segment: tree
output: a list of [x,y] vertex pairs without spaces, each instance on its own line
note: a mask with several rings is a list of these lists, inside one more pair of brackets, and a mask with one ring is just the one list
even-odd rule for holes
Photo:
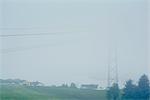
[[132,99],[136,98],[138,94],[137,94],[136,90],[137,92],[137,86],[133,84],[133,81],[132,80],[128,80],[125,85],[124,89],[123,90],[123,98],[129,99],[133,98]]
[[59,87],[66,88],[68,88],[68,85],[67,84],[63,84]]
[[150,85],[149,87],[150,83],[148,77],[149,76],[143,75],[142,75],[139,80],[138,85],[134,85],[132,82],[132,80],[128,80],[125,85],[125,88],[123,90],[123,98],[130,99],[136,99],[145,100],[149,100],[150,96]]
[[75,83],[71,83],[70,88],[77,88]]
[[118,100],[119,98],[119,93],[120,93],[118,84],[116,83],[114,83],[113,86],[108,88],[107,92],[107,96],[108,100]]
[[146,76],[145,74],[141,76],[138,83],[139,94],[139,98],[147,100],[149,100],[150,96],[150,83],[148,77],[149,76]]
[[106,94],[107,99],[110,100],[112,99],[111,88],[109,87]]

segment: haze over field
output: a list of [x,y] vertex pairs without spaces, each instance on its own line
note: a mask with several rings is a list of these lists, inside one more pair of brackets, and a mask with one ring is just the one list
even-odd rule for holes
[[[19,78],[29,80],[38,80],[44,83],[49,84],[58,84],[74,82],[78,84],[83,83],[97,83],[106,86],[107,75],[108,55],[108,51],[109,47],[117,46],[118,69],[119,75],[119,80],[122,82],[127,79],[132,78],[136,80],[144,73],[148,74],[148,14],[148,10],[147,0],[78,0],[18,0],[1,0],[2,6],[2,12],[0,16],[0,19],[3,19],[0,25],[0,29],[3,35],[26,34],[40,34],[51,33],[51,35],[36,35],[24,36],[4,37],[0,37],[2,44],[1,49],[1,67],[2,73],[0,78]],[[115,44],[108,42],[115,41]]]

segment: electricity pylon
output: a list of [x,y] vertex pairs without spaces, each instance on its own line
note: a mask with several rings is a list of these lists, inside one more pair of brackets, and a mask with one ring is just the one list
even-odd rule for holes
[[108,88],[112,86],[114,83],[118,84],[118,63],[117,59],[118,61],[117,50],[117,46],[115,40],[110,39],[111,43],[110,41],[109,46],[108,50],[109,48],[108,53]]

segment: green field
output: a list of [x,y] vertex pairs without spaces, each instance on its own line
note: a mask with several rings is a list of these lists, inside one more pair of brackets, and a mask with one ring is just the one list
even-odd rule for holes
[[6,86],[1,86],[0,93],[1,100],[106,100],[105,93],[105,91],[101,90],[85,90],[70,88],[47,87],[35,87],[19,86],[8,86],[4,85]]

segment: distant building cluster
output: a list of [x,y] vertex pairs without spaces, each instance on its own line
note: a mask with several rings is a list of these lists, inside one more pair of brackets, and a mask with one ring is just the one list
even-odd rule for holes
[[[18,86],[16,85],[25,86],[35,86],[33,87],[38,86],[46,86],[44,84],[38,81],[32,82],[26,80],[16,79],[0,79],[0,85],[14,85]],[[67,88],[72,88],[81,89],[96,90],[103,90],[106,88],[101,87],[97,84],[82,84],[79,86],[78,86],[74,83],[69,84],[71,85],[65,84],[60,85],[62,86],[57,86],[53,85],[49,87]]]
[[3,80],[5,79],[0,79],[0,85],[16,85],[29,86],[44,86],[44,84],[40,82],[36,81],[37,82],[30,82],[26,80],[14,79],[9,79]]
[[96,84],[82,84],[80,88],[83,89],[84,89],[97,90],[98,89],[98,85]]

